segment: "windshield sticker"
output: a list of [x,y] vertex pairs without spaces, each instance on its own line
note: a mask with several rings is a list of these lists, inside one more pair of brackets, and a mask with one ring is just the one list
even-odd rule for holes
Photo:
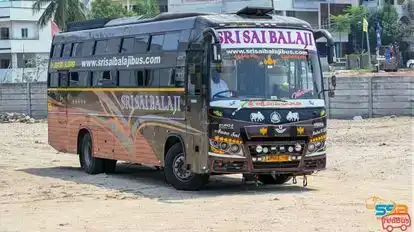
[[293,99],[299,98],[303,96],[307,93],[313,91],[313,89],[300,89],[298,90],[292,94],[291,98],[295,98]]
[[274,112],[270,115],[270,119],[272,123],[279,123],[281,120],[281,115],[277,112],[276,111]]
[[228,49],[224,50],[227,54],[232,55],[241,55],[250,56],[253,54],[277,55],[281,57],[290,55],[305,56],[309,54],[316,54],[318,53],[314,52],[303,50],[281,49],[272,49],[258,48],[255,48],[251,49]]
[[291,122],[295,121],[299,121],[299,114],[296,112],[292,113],[294,112],[289,111],[289,112],[286,117],[287,120]]
[[259,111],[256,113],[251,113],[250,116],[250,120],[253,122],[260,122],[264,121],[265,118],[264,118],[263,114]]
[[213,114],[219,117],[223,117],[223,113],[221,111],[217,110],[213,111]]
[[235,54],[234,53],[233,58],[237,60],[252,59],[258,59],[259,57],[258,55],[254,54]]
[[304,30],[285,29],[277,28],[238,28],[236,29],[221,29],[217,30],[221,44],[223,49],[230,48],[253,48],[257,47],[268,48],[283,48],[316,50],[316,46],[314,38],[312,32]]
[[249,106],[247,107],[267,107],[284,106],[301,106],[303,103],[299,101],[249,101],[247,105]]

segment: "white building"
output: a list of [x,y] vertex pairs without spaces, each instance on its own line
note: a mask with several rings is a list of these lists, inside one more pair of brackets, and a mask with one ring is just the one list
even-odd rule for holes
[[32,9],[33,1],[5,1],[0,0],[0,82],[20,81],[31,78],[44,82],[47,78],[47,67],[52,37],[52,28],[50,23],[41,29],[37,24],[41,14],[33,14]]

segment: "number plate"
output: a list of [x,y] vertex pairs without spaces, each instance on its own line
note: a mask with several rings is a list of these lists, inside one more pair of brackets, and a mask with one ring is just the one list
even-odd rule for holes
[[272,156],[266,156],[264,160],[266,162],[284,162],[289,161],[289,156],[287,155],[276,155]]

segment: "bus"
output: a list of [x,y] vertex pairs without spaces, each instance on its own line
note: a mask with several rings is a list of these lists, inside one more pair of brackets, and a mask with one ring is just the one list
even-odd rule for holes
[[235,13],[223,14],[195,13],[164,13],[152,18],[124,18],[109,20],[96,20],[80,22],[69,25],[66,31],[58,34],[53,38],[48,73],[48,143],[57,151],[79,155],[80,165],[87,174],[114,173],[118,160],[162,169],[167,182],[178,190],[200,190],[207,184],[211,175],[230,174],[243,174],[244,178],[252,177],[264,184],[282,184],[299,175],[305,176],[326,168],[326,130],[327,122],[324,98],[326,92],[333,96],[336,80],[334,75],[329,88],[324,87],[320,59],[316,47],[316,39],[326,38],[328,49],[328,60],[332,63],[332,36],[326,30],[313,30],[307,22],[295,18],[271,15],[272,9],[246,7]]

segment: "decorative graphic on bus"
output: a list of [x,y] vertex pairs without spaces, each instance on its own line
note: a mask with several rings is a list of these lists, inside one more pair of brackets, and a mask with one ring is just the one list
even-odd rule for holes
[[171,112],[181,111],[180,104],[181,100],[181,96],[177,95],[178,96],[169,96],[147,95],[123,95],[120,97],[121,109],[134,110],[146,110],[169,111],[173,111]]
[[269,48],[282,48],[301,49],[316,50],[315,40],[312,32],[304,30],[285,29],[275,28],[239,28],[237,29],[223,29],[217,30],[221,44],[223,49],[232,48],[252,48],[256,47]]

